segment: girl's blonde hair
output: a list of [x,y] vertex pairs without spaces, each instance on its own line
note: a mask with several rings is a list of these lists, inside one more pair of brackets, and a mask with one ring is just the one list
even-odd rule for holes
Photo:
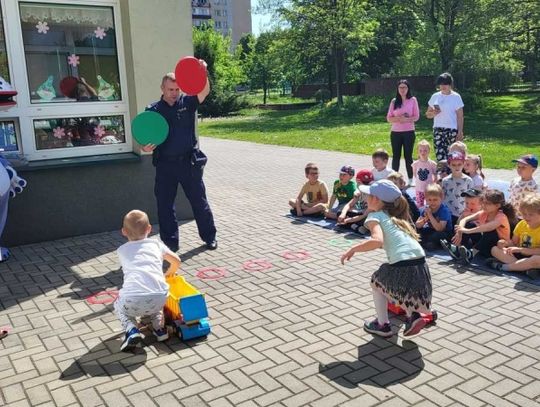
[[393,182],[399,189],[403,189],[406,185],[406,183],[404,177],[401,173],[397,172],[394,172],[389,175],[388,175],[387,179]]
[[540,194],[536,193],[527,193],[522,199],[519,205],[519,211],[523,213],[524,212],[529,212],[540,213]]
[[462,153],[463,155],[467,155],[467,151],[468,149],[465,143],[461,141],[457,141],[450,145],[449,150],[448,148],[448,153],[455,152],[453,151],[458,151]]
[[428,149],[429,152],[431,149],[431,147],[428,141],[424,139],[420,141],[419,141],[417,145],[417,151],[420,146],[426,146]]
[[413,224],[412,220],[410,216],[409,206],[407,201],[405,197],[401,196],[393,202],[388,203],[383,201],[383,206],[382,210],[388,214],[397,227],[409,235],[416,240],[419,241],[420,237],[415,228]]
[[482,159],[481,155],[470,154],[466,156],[466,160],[468,160],[473,161],[476,165],[478,169],[480,175],[482,179],[485,179],[485,176],[482,171],[483,166],[482,165]]

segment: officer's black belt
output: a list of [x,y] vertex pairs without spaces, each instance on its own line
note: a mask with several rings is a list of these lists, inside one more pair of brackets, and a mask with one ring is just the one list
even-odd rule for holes
[[192,154],[193,153],[186,153],[188,154],[168,155],[160,154],[158,157],[158,161],[168,162],[189,161],[191,160]]

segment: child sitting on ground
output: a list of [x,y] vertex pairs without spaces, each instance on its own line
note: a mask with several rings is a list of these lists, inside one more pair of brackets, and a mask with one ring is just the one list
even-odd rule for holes
[[[326,218],[333,219],[337,219],[343,208],[354,196],[356,189],[356,182],[352,179],[355,174],[354,168],[348,165],[346,165],[340,168],[339,179],[334,182],[332,195],[327,209],[325,213]],[[335,208],[333,206],[337,198],[338,204]]]
[[465,156],[459,152],[453,152],[448,155],[448,163],[452,173],[442,180],[442,187],[444,195],[444,203],[450,210],[452,214],[452,224],[455,225],[465,208],[464,199],[461,194],[467,190],[473,188],[472,179],[462,172],[465,160]]
[[520,203],[525,194],[538,192],[538,186],[536,182],[533,178],[533,175],[538,166],[538,159],[532,154],[522,156],[518,159],[512,160],[516,165],[518,176],[511,181],[509,188],[510,198],[510,202],[520,217],[518,208],[519,210]]
[[[461,215],[458,219],[456,224],[458,224],[462,219],[478,212],[482,209],[481,201],[482,191],[475,189],[470,189],[461,193],[461,197],[463,197],[465,201],[465,209]],[[475,221],[471,222],[476,225]]]
[[[445,240],[440,242],[443,246],[454,259],[461,259],[469,264],[477,253],[485,257],[490,257],[492,248],[496,245],[499,240],[510,241],[510,220],[514,219],[515,215],[513,207],[505,201],[504,193],[498,190],[492,189],[486,190],[482,196],[482,210],[476,213],[462,219],[455,228],[455,234],[452,240],[452,244]],[[467,226],[469,222],[477,220],[477,225]]]
[[382,179],[386,179],[393,171],[389,166],[388,168],[389,154],[383,149],[377,149],[372,155],[373,169],[371,170],[373,175],[374,180],[377,181]]
[[383,248],[388,258],[388,262],[381,265],[371,278],[371,285],[376,313],[376,319],[364,322],[364,330],[375,335],[386,337],[394,336],[388,317],[388,301],[398,304],[406,313],[407,319],[403,335],[408,336],[418,334],[426,323],[419,313],[430,313],[432,290],[431,278],[424,251],[418,242],[419,237],[410,221],[407,202],[398,187],[389,180],[379,180],[368,186],[360,185],[359,190],[369,195],[367,199],[370,213],[365,222],[371,233],[371,239],[365,240],[346,251],[341,257],[342,264],[351,259],[355,253],[370,251],[379,248]]
[[491,255],[494,257],[487,260],[488,266],[497,270],[523,272],[532,279],[536,279],[540,278],[540,249],[540,194],[529,194],[524,196],[521,201],[519,209],[523,218],[516,226],[511,241],[499,240],[496,246],[491,249]]
[[412,198],[407,192],[407,184],[402,174],[398,172],[394,172],[386,178],[393,182],[402,192],[402,194],[407,201],[409,205],[409,211],[413,225],[418,218],[420,213],[418,208],[415,202]]
[[480,155],[470,154],[466,156],[464,167],[464,173],[470,177],[471,177],[475,189],[477,189],[481,191],[486,188],[485,177],[482,171],[482,161]]
[[[117,299],[114,304],[114,308],[125,332],[125,338],[119,350],[124,351],[131,351],[142,341],[142,336],[137,327],[137,318],[150,316],[152,324],[153,332],[159,342],[168,339],[168,333],[164,326],[163,308],[168,294],[169,286],[165,280],[165,276],[173,276],[179,268],[181,262],[178,256],[158,240],[148,238],[151,228],[147,214],[139,210],[132,210],[124,218],[121,232],[129,241],[118,248],[117,253],[123,270],[124,280]],[[164,277],[163,272],[163,260],[167,261],[170,265]]]
[[[366,196],[358,190],[357,190],[352,198],[343,208],[338,217],[337,222],[339,226],[349,227],[353,230],[360,233],[367,233],[367,230],[363,226],[364,221],[368,214]],[[371,171],[367,169],[363,169],[358,172],[356,177],[357,185],[368,185],[373,182],[373,175]]]
[[[290,199],[288,204],[292,207],[291,212],[292,215],[297,216],[312,215],[319,216],[324,214],[327,208],[328,200],[328,189],[326,185],[323,181],[319,181],[319,170],[317,164],[309,162],[305,167],[305,175],[308,180],[303,186],[296,199]],[[307,198],[307,202],[302,201],[305,195]]]
[[440,247],[440,241],[448,239],[452,236],[452,216],[450,211],[447,206],[443,203],[443,192],[441,187],[437,184],[432,184],[427,187],[425,195],[426,205],[420,209],[420,215],[415,225],[421,237],[420,243],[426,250],[433,251]]
[[412,167],[414,176],[415,186],[416,204],[419,209],[425,205],[425,191],[428,185],[429,185],[437,181],[437,165],[434,160],[429,159],[430,145],[426,140],[422,140],[417,144],[418,160],[413,162]]

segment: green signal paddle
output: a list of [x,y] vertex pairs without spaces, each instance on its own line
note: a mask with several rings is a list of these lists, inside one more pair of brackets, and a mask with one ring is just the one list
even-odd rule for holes
[[156,112],[150,111],[140,112],[132,121],[131,128],[133,136],[138,143],[144,146],[144,145],[151,144],[158,145],[164,142],[168,135],[169,129],[168,123],[163,116]]

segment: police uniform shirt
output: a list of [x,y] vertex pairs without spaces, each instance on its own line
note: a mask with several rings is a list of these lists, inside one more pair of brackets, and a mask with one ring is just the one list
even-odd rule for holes
[[196,144],[195,129],[195,113],[198,107],[199,103],[197,96],[192,96],[181,95],[171,107],[162,97],[159,101],[153,103],[146,108],[147,111],[154,111],[160,113],[166,120],[169,126],[169,132],[165,141],[156,148],[160,156],[176,156],[190,154],[193,150]]

